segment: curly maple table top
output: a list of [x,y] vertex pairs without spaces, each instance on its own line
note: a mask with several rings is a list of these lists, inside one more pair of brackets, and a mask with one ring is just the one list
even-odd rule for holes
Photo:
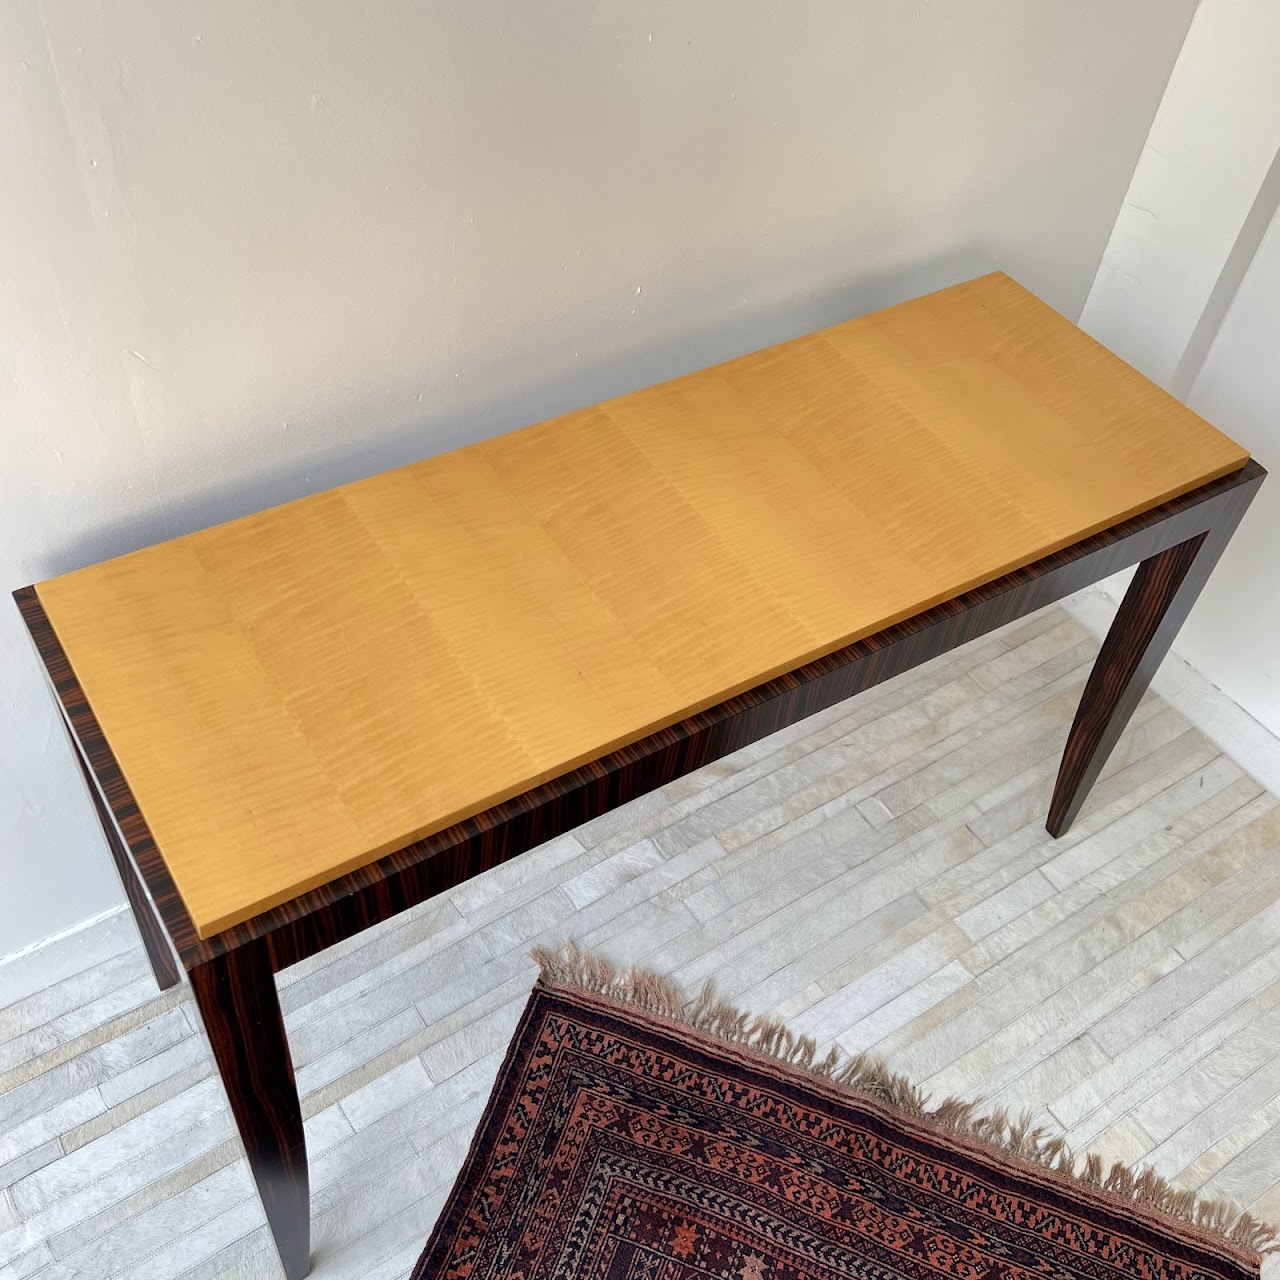
[[36,589],[200,934],[203,938],[690,714],[1244,466],[1245,451],[1001,273],[990,275],[596,406],[49,580]]

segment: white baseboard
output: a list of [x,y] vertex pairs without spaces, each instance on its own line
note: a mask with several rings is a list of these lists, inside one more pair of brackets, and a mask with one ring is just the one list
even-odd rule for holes
[[0,959],[0,1009],[42,988],[103,961],[140,942],[126,902],[113,907]]

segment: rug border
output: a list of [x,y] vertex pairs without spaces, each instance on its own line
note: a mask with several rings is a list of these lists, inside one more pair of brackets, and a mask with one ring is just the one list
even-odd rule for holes
[[[638,967],[621,971],[606,958],[568,943],[555,950],[536,948],[532,954],[541,969],[514,1029],[457,1175],[409,1279],[426,1280],[435,1255],[448,1246],[466,1208],[466,1173],[478,1155],[496,1117],[495,1106],[518,1060],[526,1031],[542,996],[567,999],[601,1015],[622,1016],[676,1040],[692,1040],[710,1055],[723,1058],[844,1107],[856,1101],[890,1128],[943,1149],[950,1146],[977,1163],[991,1165],[1000,1174],[1062,1199],[1090,1204],[1166,1244],[1177,1243],[1260,1275],[1263,1255],[1280,1252],[1280,1231],[1222,1200],[1201,1199],[1192,1191],[1178,1191],[1152,1171],[1136,1174],[1120,1161],[1104,1179],[1101,1158],[1088,1156],[1089,1177],[1074,1169],[1076,1160],[1060,1137],[1044,1141],[1042,1130],[1023,1128],[1020,1138],[1006,1133],[1011,1122],[1001,1109],[979,1116],[980,1103],[946,1099],[930,1112],[922,1091],[869,1055],[841,1055],[837,1050],[820,1062],[814,1062],[813,1041],[794,1036],[780,1019],[751,1015],[717,1000],[710,981],[695,1000],[686,1000],[671,980]],[[1178,1213],[1144,1198],[1155,1188],[1157,1196],[1176,1196]],[[1030,1142],[1034,1155],[1010,1148],[1009,1141]],[[953,1123],[939,1120],[937,1113],[950,1106]],[[1123,1174],[1117,1187],[1110,1184],[1118,1169]]]
[[[984,1101],[946,1098],[927,1111],[923,1091],[869,1054],[849,1055],[834,1049],[825,1061],[815,1064],[813,1040],[795,1036],[780,1018],[755,1016],[719,1001],[709,979],[696,999],[686,999],[672,980],[635,965],[622,971],[606,957],[568,942],[555,949],[536,947],[532,954],[541,971],[533,989],[582,997],[602,1008],[622,1008],[662,1029],[698,1037],[718,1050],[740,1055],[743,1063],[783,1070],[806,1086],[818,1085],[833,1101],[856,1099],[893,1124],[912,1126],[918,1136],[936,1142],[958,1142],[972,1155],[995,1162],[1017,1177],[1046,1178],[1048,1187],[1075,1194],[1150,1229],[1183,1235],[1198,1246],[1260,1270],[1263,1256],[1280,1253],[1280,1227],[1260,1220],[1228,1201],[1178,1189],[1152,1170],[1136,1172],[1118,1160],[1105,1175],[1102,1159],[1094,1154],[1083,1160],[1092,1177],[1074,1169],[1080,1162],[1060,1137],[1047,1141],[1050,1157],[1016,1151],[985,1132],[996,1119],[996,1132],[1012,1123],[1002,1108],[978,1115]],[[858,1083],[863,1071],[878,1084],[885,1080],[899,1096],[881,1097]],[[1146,1197],[1154,1187],[1156,1195],[1176,1198],[1186,1208],[1177,1213]],[[950,1106],[966,1117],[960,1125],[940,1121],[936,1115]],[[1119,1186],[1103,1185],[1114,1178]]]
[[523,1034],[534,1013],[539,991],[546,990],[540,979],[535,982],[509,1040],[502,1060],[489,1091],[484,1107],[468,1144],[466,1153],[448,1194],[437,1216],[422,1252],[407,1280],[428,1280],[430,1274],[426,1267],[445,1240],[445,1227],[458,1211],[466,1189],[464,1176],[496,1116],[494,1104],[509,1077],[523,1041]]

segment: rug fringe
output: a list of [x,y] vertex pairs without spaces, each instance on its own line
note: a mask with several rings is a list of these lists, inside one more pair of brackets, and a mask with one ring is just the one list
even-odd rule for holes
[[982,1102],[949,1097],[931,1107],[928,1094],[870,1054],[847,1055],[835,1047],[819,1060],[814,1039],[793,1033],[779,1017],[750,1014],[718,999],[711,980],[689,1001],[672,980],[637,967],[621,970],[607,958],[569,942],[557,951],[538,946],[532,953],[544,986],[573,988],[632,1005],[730,1043],[763,1053],[785,1064],[878,1101],[899,1112],[983,1144],[1009,1156],[1067,1175],[1120,1199],[1192,1225],[1235,1246],[1258,1255],[1280,1253],[1280,1230],[1220,1199],[1200,1199],[1195,1192],[1178,1188],[1148,1166],[1136,1171],[1119,1161],[1107,1169],[1096,1153],[1079,1160],[1060,1135],[1035,1122],[1029,1111],[1012,1117],[1003,1107],[982,1113]]

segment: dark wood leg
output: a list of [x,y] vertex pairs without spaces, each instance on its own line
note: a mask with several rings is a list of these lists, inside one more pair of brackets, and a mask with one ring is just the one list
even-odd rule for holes
[[288,1045],[265,940],[257,939],[191,969],[190,980],[287,1278],[298,1280],[309,1272],[309,1178],[301,1112]]
[[124,889],[159,988],[165,990],[177,984],[181,978],[176,957],[120,835],[78,748],[73,739],[71,745]]
[[1148,558],[1140,564],[1094,664],[1067,741],[1050,806],[1046,829],[1056,838],[1068,830],[1119,737],[1231,537],[1260,484],[1262,476],[1225,494],[1213,524],[1206,532]]

